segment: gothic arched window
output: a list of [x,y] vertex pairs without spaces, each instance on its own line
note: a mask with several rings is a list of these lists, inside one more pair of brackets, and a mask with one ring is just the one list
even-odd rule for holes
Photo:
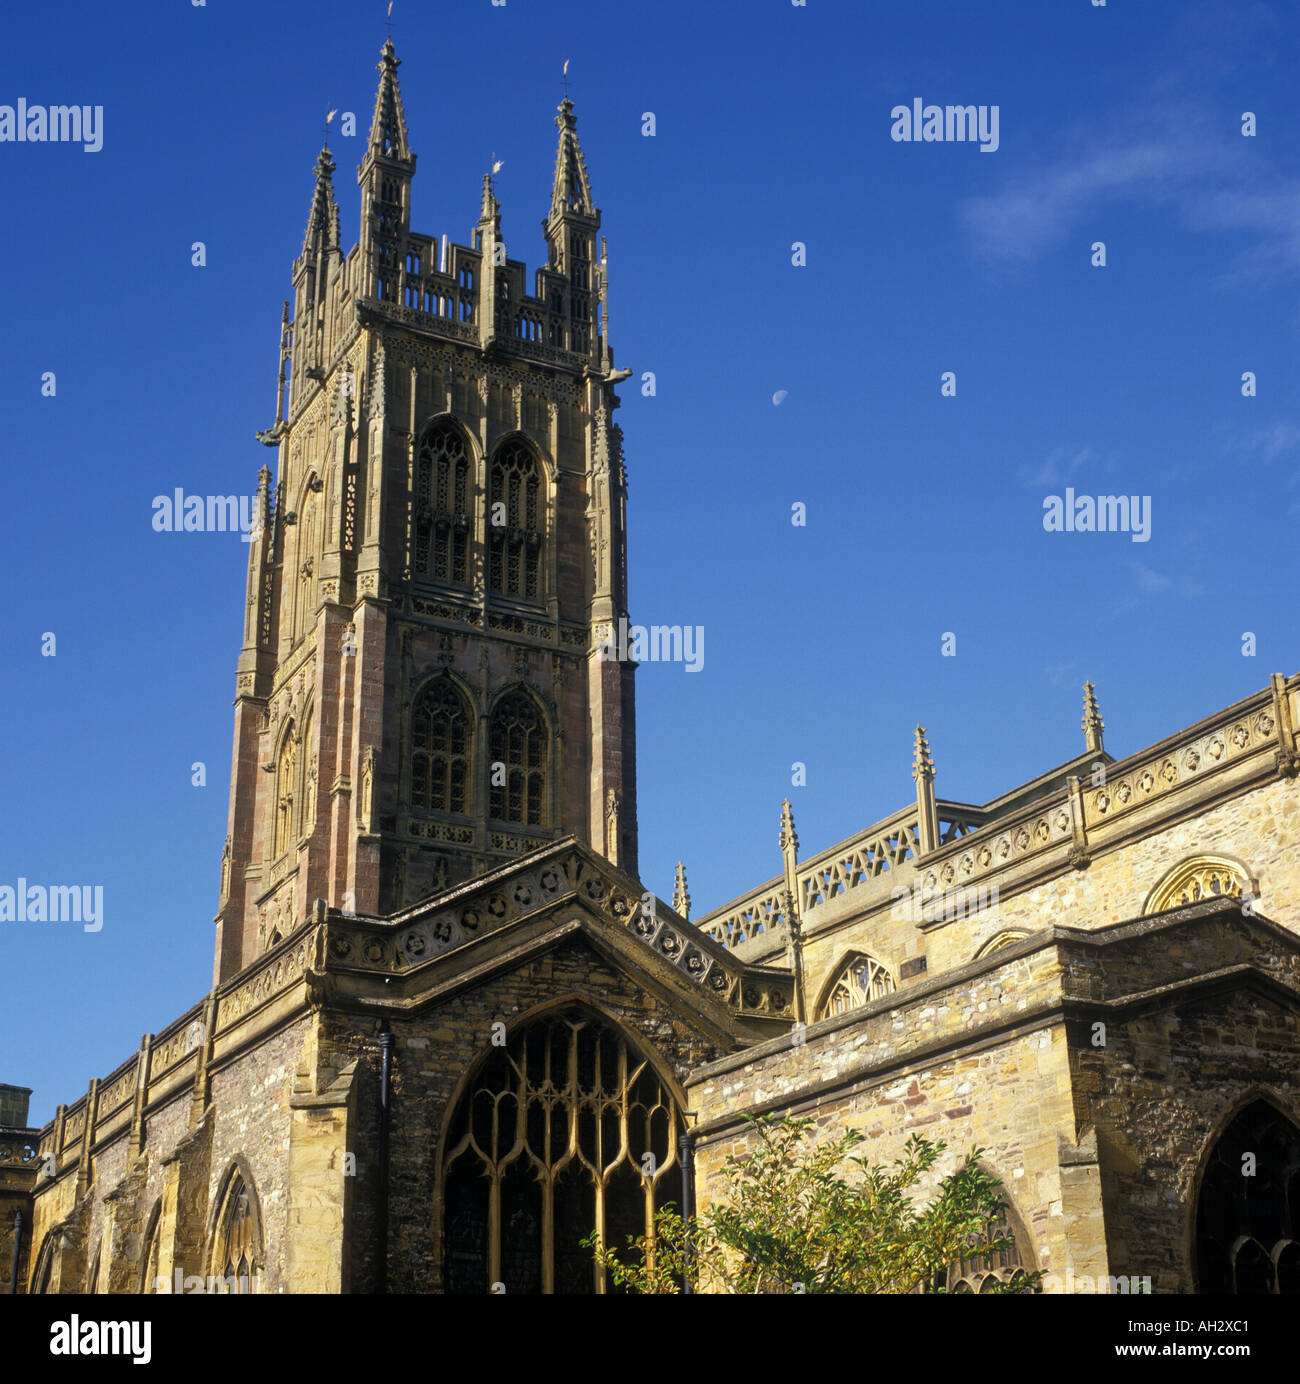
[[530,448],[521,441],[511,440],[502,445],[493,457],[489,477],[488,543],[489,589],[495,593],[534,599],[541,595],[542,528],[544,523],[540,464]]
[[489,736],[490,801],[489,814],[494,820],[533,826],[544,825],[549,753],[547,726],[541,709],[527,693],[519,691],[502,696],[493,710]]
[[618,1032],[577,1008],[538,1020],[511,1035],[506,1047],[494,1049],[452,1113],[444,1149],[444,1289],[450,1293],[484,1293],[501,1283],[507,1293],[602,1293],[610,1287],[590,1252],[578,1244],[594,1229],[603,1243],[624,1253],[628,1236],[653,1235],[655,1212],[670,1200],[681,1177],[676,1157],[681,1118],[670,1093],[651,1065]]
[[1026,1258],[1022,1250],[1023,1234],[1019,1230],[1013,1214],[1008,1211],[1006,1220],[991,1229],[989,1239],[1010,1238],[1013,1243],[1005,1248],[990,1255],[960,1260],[949,1267],[946,1286],[948,1292],[959,1294],[991,1293],[997,1285],[1011,1283],[1026,1271]]
[[1019,929],[1008,929],[997,934],[979,948],[974,959],[981,959],[991,954],[1014,945],[1029,935],[1027,931]]
[[1204,1293],[1255,1294],[1300,1294],[1300,1130],[1269,1102],[1257,1099],[1234,1118],[1217,1142],[1206,1167],[1196,1207],[1197,1291]]
[[283,736],[275,777],[275,791],[272,856],[277,858],[290,848],[294,822],[293,813],[296,786],[297,745],[292,721]]
[[411,803],[413,808],[462,814],[467,811],[467,787],[469,779],[471,724],[470,711],[463,696],[449,679],[443,677],[426,686],[417,699],[412,712]]
[[260,1260],[260,1240],[256,1210],[251,1192],[242,1174],[236,1172],[230,1178],[217,1222],[215,1249],[212,1265],[215,1277],[220,1280],[217,1291],[225,1293],[250,1294],[257,1291],[257,1276]]
[[425,433],[417,453],[415,473],[414,522],[415,544],[414,564],[416,572],[450,584],[467,585],[469,577],[468,553],[473,521],[469,510],[470,458],[462,433],[452,423],[436,423]]
[[818,1018],[826,1018],[858,1008],[895,990],[893,977],[883,963],[866,953],[854,953],[845,960],[826,991]]
[[1148,897],[1143,910],[1144,915],[1150,915],[1172,908],[1191,904],[1214,897],[1236,897],[1252,892],[1250,882],[1244,869],[1239,863],[1225,857],[1210,855],[1199,855],[1182,862],[1166,874]]

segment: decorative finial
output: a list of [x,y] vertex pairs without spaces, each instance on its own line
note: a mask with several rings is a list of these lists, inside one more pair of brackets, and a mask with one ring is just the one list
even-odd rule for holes
[[691,898],[688,891],[685,868],[682,862],[678,861],[676,866],[673,902],[673,910],[681,917],[689,921],[691,904]]
[[797,852],[798,846],[798,839],[794,824],[791,804],[788,798],[783,801],[782,809],[779,845],[782,851],[792,850]]
[[912,775],[914,781],[919,782],[923,779],[934,780],[935,768],[931,755],[924,727],[918,724],[915,731],[914,742],[914,755]]
[[1083,685],[1084,696],[1082,728],[1085,734],[1086,747],[1089,752],[1103,753],[1103,737],[1104,723],[1100,714],[1093,684],[1089,681]]

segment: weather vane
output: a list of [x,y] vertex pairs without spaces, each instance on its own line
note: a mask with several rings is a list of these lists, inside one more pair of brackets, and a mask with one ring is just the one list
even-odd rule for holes
[[567,76],[569,65],[569,59],[564,60],[562,72],[564,99],[568,100],[567,87]]
[[393,5],[393,0],[389,0],[387,8],[387,38],[391,43],[391,21]]
[[329,109],[326,115],[323,130],[323,146],[327,147],[328,143],[328,127],[334,117],[337,113],[337,109]]

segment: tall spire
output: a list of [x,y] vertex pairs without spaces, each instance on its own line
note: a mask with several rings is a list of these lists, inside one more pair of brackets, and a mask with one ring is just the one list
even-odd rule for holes
[[559,106],[555,123],[560,132],[553,186],[550,220],[555,221],[568,213],[594,219],[598,214],[592,200],[589,181],[577,134],[573,103],[566,95]]
[[332,160],[328,146],[324,143],[315,166],[315,185],[302,247],[304,254],[339,250],[341,238],[338,207],[333,188],[332,179],[336,166]]
[[378,69],[381,73],[369,138],[369,150],[378,156],[395,160],[410,160],[411,156],[397,73],[400,60],[396,58],[392,40],[390,35],[384,44]]
[[380,78],[368,144],[358,170],[358,182],[362,190],[361,252],[362,256],[361,282],[363,297],[396,303],[402,300],[405,282],[405,240],[410,224],[410,184],[417,160],[410,150],[397,75],[398,60],[390,36],[383,46],[379,66]]
[[548,270],[569,280],[566,285],[556,285],[557,296],[564,301],[560,313],[563,320],[556,324],[562,338],[559,342],[566,350],[608,363],[608,352],[603,350],[600,335],[600,304],[603,292],[601,267],[596,261],[600,214],[591,197],[590,183],[577,135],[573,106],[566,93],[558,108],[556,124],[560,132],[550,209],[543,226],[548,248]]
[[1083,685],[1084,696],[1082,728],[1084,732],[1087,752],[1104,753],[1103,738],[1104,723],[1100,714],[1093,684],[1089,681]]

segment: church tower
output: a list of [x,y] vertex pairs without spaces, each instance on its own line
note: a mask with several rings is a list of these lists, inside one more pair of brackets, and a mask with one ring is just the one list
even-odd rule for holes
[[385,43],[369,140],[358,171],[362,206],[360,242],[344,256],[328,146],[318,156],[306,233],[292,272],[292,317],[284,310],[275,425],[258,438],[277,451],[276,474],[261,470],[237,683],[231,793],[217,920],[216,979],[232,975],[307,918],[315,899],[357,915],[388,915],[561,836],[575,835],[635,878],[637,870],[633,665],[610,660],[608,634],[626,614],[626,488],[616,382],[607,335],[606,255],[570,100],[560,103],[553,196],[543,224],[547,261],[529,280],[524,261],[510,256],[491,173],[483,179],[479,216],[466,246],[410,230],[414,171],[392,40]]

